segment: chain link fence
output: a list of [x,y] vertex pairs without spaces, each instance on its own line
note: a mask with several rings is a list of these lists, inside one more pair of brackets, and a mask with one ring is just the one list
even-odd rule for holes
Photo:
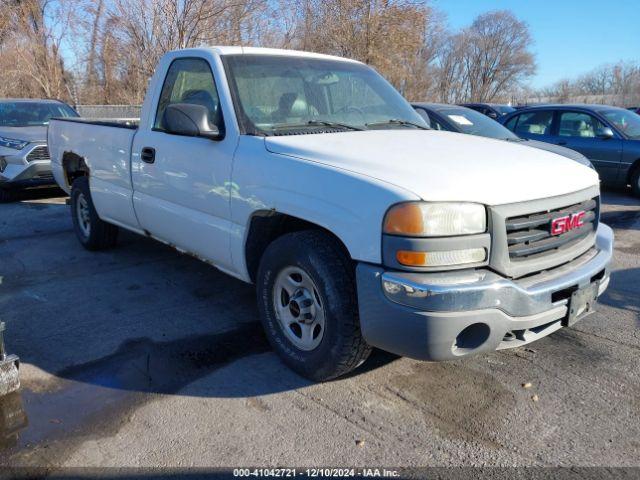
[[79,114],[83,117],[99,119],[139,119],[140,117],[141,105],[77,105],[76,108]]

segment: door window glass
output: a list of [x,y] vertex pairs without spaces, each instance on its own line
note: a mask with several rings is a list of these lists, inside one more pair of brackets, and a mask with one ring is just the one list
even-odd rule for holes
[[602,123],[592,116],[586,113],[576,112],[562,112],[560,116],[559,128],[558,132],[559,136],[568,137],[595,138],[599,132],[603,127]]
[[154,128],[164,130],[163,121],[164,113],[168,105],[179,103],[195,104],[205,106],[209,113],[209,122],[218,127],[222,132],[223,124],[219,98],[211,70],[208,64],[204,59],[192,58],[184,58],[173,61],[168,71],[159,100]]
[[512,131],[516,130],[515,129],[515,127],[519,117],[518,115],[517,115],[513,117],[505,123],[505,127]]
[[521,114],[517,123],[514,133],[525,136],[525,137],[533,135],[549,135],[553,117],[553,111],[535,111]]

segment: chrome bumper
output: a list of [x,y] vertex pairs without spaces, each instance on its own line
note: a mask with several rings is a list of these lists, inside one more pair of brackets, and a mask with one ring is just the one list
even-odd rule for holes
[[554,293],[575,287],[581,287],[589,284],[600,274],[600,290],[604,291],[608,282],[608,274],[607,267],[611,259],[613,250],[613,233],[610,227],[600,223],[597,233],[595,247],[568,264],[548,272],[538,274],[518,281],[510,280],[488,270],[480,270],[468,272],[450,272],[434,274],[417,274],[393,272],[385,272],[382,276],[382,285],[385,296],[391,301],[417,309],[435,312],[447,312],[496,308],[512,316],[525,316],[544,312],[552,307],[563,303],[563,301],[553,301]]
[[438,273],[420,273],[386,272],[380,267],[360,263],[357,270],[360,322],[364,338],[372,345],[401,355],[428,360],[450,360],[465,355],[519,346],[541,338],[564,326],[568,315],[570,298],[577,289],[598,282],[598,295],[603,293],[609,282],[609,266],[613,251],[613,232],[607,225],[599,224],[594,247],[574,260],[560,267],[522,279],[512,280],[485,269]]

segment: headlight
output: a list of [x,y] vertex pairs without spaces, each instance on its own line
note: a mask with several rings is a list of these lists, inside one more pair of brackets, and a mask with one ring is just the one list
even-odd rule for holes
[[386,214],[383,229],[385,234],[419,237],[432,237],[462,235],[478,234],[486,231],[487,217],[486,210],[483,205],[474,203],[442,203],[408,202],[393,206]]
[[18,150],[24,149],[23,148],[30,143],[27,141],[15,139],[3,137],[0,137],[0,146],[1,146]]

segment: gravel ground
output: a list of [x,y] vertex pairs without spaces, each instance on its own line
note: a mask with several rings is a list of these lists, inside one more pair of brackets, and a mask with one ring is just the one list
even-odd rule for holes
[[34,198],[0,206],[0,318],[7,323],[7,349],[21,357],[22,390],[0,402],[1,465],[62,467],[71,466],[306,466],[444,466],[477,465],[522,466],[640,466],[640,203],[625,192],[605,192],[602,219],[616,230],[616,247],[613,280],[595,315],[526,347],[448,363],[424,363],[376,351],[365,365],[345,379],[314,385],[290,372],[269,349],[258,322],[253,288],[152,240],[125,233],[116,249],[94,254],[83,250],[75,239],[65,198]]

